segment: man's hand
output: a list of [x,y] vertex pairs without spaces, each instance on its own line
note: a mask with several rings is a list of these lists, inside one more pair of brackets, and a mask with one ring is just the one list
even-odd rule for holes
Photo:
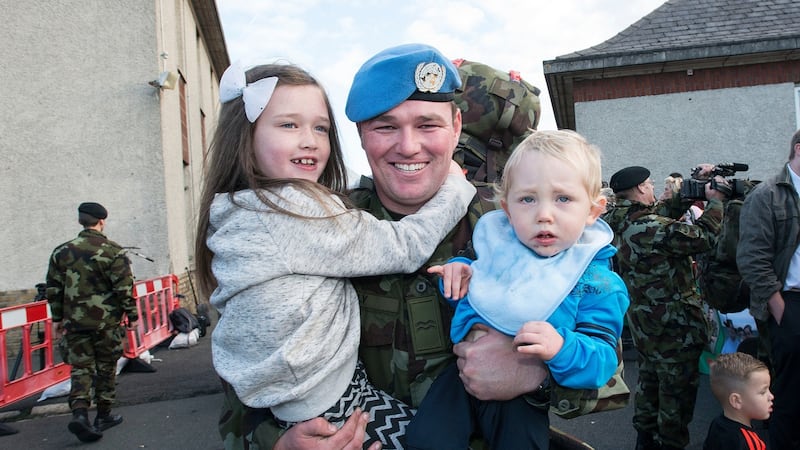
[[[365,437],[365,430],[370,416],[357,408],[353,415],[348,419],[340,430],[322,418],[317,418],[296,424],[286,431],[273,446],[273,450],[313,450],[317,449],[328,450],[361,450]],[[377,442],[370,446],[368,450],[381,450],[381,444]]]
[[547,371],[542,361],[538,358],[516,351],[512,338],[485,326],[477,325],[472,329],[481,329],[487,333],[473,342],[463,341],[454,346],[454,353],[459,357],[457,362],[461,379],[468,393],[481,400],[508,400],[529,392],[535,391],[547,376]]
[[695,169],[693,169],[697,172],[693,172],[692,177],[699,180],[705,180],[709,179],[715,167],[714,164],[703,163],[697,165]]
[[436,265],[428,268],[428,273],[435,274],[442,278],[443,286],[443,293],[446,298],[453,300],[458,300],[465,296],[468,290],[468,286],[472,273],[471,267],[467,264],[460,262],[453,262],[443,265]]
[[770,296],[767,304],[768,310],[772,315],[778,325],[782,324],[781,323],[785,308],[785,302],[780,291],[777,291]]
[[[711,182],[705,183],[705,194],[707,199],[715,199],[723,201],[727,198],[726,194],[718,190],[711,187]],[[714,180],[718,185],[729,186],[729,184],[722,176],[716,175]]]
[[52,322],[52,339],[54,342],[60,340],[63,335],[66,334],[63,326],[63,322]]

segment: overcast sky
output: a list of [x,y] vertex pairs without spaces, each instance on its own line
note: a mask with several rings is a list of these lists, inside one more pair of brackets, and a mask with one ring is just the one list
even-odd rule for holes
[[329,94],[340,130],[348,164],[356,172],[369,173],[353,124],[345,117],[344,108],[348,90],[355,72],[370,57],[384,48],[406,43],[419,42],[434,46],[451,59],[460,58],[481,62],[502,70],[518,70],[525,80],[541,89],[542,115],[538,129],[556,129],[555,121],[543,73],[542,62],[599,44],[612,37],[663,4],[664,0],[469,0],[465,1],[377,0],[216,0],[231,61],[241,61],[244,66],[283,61],[300,65],[321,81]]

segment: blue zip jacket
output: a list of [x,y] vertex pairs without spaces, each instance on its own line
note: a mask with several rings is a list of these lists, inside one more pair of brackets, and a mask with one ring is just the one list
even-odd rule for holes
[[[613,234],[607,224],[600,220],[586,230],[576,245],[551,258],[540,257],[519,242],[502,210],[482,216],[476,225],[474,241],[478,259],[473,262],[463,256],[451,259],[473,265],[473,277],[469,285],[471,292],[476,282],[491,285],[499,280],[502,285],[498,290],[495,285],[491,298],[475,303],[470,294],[459,301],[449,301],[456,308],[451,327],[451,338],[454,343],[461,341],[475,324],[483,323],[513,337],[525,321],[547,320],[564,339],[563,347],[547,364],[555,381],[565,387],[577,389],[593,389],[604,385],[612,376],[617,366],[616,346],[622,331],[624,315],[629,305],[629,297],[623,281],[611,268],[611,259],[617,250],[609,244]],[[485,246],[480,238],[483,234],[501,236],[503,242],[494,241]],[[501,272],[484,274],[477,270]]]

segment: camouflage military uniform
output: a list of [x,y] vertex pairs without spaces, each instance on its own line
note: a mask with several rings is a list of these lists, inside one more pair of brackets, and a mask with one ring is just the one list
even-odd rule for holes
[[643,436],[652,437],[660,448],[684,448],[689,442],[688,424],[692,419],[699,379],[698,360],[708,341],[708,327],[694,279],[691,255],[709,250],[715,245],[723,213],[722,201],[710,200],[703,215],[692,225],[679,221],[685,208],[677,207],[677,199],[651,206],[622,199],[603,217],[615,232],[615,243],[619,250],[617,257],[621,274],[629,290],[631,302],[627,315],[628,322],[638,355],[639,377],[635,399],[634,427]]
[[47,295],[54,323],[63,321],[66,346],[65,362],[72,364],[69,402],[71,409],[88,408],[91,403],[90,391],[95,374],[95,395],[98,411],[110,411],[115,398],[116,362],[122,354],[124,331],[120,324],[124,313],[130,321],[137,321],[138,315],[135,300],[132,295],[134,282],[129,260],[124,251],[118,244],[107,239],[100,231],[85,228],[76,238],[57,247],[52,253],[47,274]]
[[[483,211],[483,206],[475,199],[469,210],[468,215],[440,244],[426,265],[419,269],[416,273],[357,278],[351,279],[359,295],[361,306],[362,336],[359,354],[374,385],[388,393],[414,407],[418,406],[434,379],[453,358],[452,347],[449,337],[451,310],[440,294],[436,278],[426,272],[430,265],[442,264],[455,255],[462,254],[473,257],[470,242],[472,226]],[[378,218],[384,220],[398,220],[382,207],[374,191],[362,188],[351,196],[356,206],[369,211]]]

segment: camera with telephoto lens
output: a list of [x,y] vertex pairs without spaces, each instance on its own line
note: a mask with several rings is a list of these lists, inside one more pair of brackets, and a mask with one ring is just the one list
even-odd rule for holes
[[[746,187],[745,179],[727,179],[738,172],[749,170],[749,165],[741,163],[722,163],[714,166],[707,180],[701,180],[696,178],[702,169],[698,166],[692,170],[692,178],[683,181],[681,185],[680,192],[681,197],[686,199],[703,200],[707,200],[705,193],[705,185],[710,182],[711,188],[719,191],[725,194],[729,198],[740,198],[744,196]],[[727,185],[718,182],[713,178],[718,175],[726,178]]]

